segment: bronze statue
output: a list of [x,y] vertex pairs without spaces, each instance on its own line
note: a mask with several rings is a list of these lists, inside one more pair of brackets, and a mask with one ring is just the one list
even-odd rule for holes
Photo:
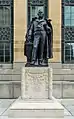
[[53,57],[53,50],[52,52],[53,45],[52,47],[53,41],[53,37],[52,39],[53,35],[53,31],[51,23],[50,24],[51,20],[49,19],[44,19],[44,15],[42,11],[40,9],[38,12],[38,17],[33,18],[31,23],[29,27],[28,28],[26,36],[26,39],[24,47],[24,55],[28,56],[27,57],[27,62],[26,66],[48,66],[48,59]]

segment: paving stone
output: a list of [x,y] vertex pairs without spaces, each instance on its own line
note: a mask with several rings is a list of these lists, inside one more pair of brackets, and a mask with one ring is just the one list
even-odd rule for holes
[[64,119],[74,119],[74,116],[65,116]]
[[66,109],[64,109],[64,115],[67,116],[71,116],[71,113]]
[[5,112],[6,108],[0,108],[0,116]]
[[4,116],[8,116],[9,108],[1,115]]
[[3,99],[3,100],[0,105],[0,108],[7,108],[12,104],[14,100],[7,99]]
[[73,117],[74,115],[74,106],[67,106],[66,108],[69,110]]
[[71,106],[72,105],[73,107],[74,103],[74,99],[62,99],[57,101],[61,102],[61,104],[63,104],[65,106],[69,106],[70,105]]
[[8,116],[0,116],[0,119],[9,119]]

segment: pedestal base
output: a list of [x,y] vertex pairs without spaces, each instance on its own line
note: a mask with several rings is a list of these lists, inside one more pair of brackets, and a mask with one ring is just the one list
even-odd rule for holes
[[13,103],[13,104],[10,108],[10,110],[8,116],[10,118],[50,118],[48,119],[53,118],[59,118],[57,119],[62,118],[64,117],[64,108],[61,106],[62,105],[54,100],[42,99],[44,100],[32,100],[34,99],[30,100],[26,100],[18,99],[19,100],[15,100],[17,101]]
[[53,71],[52,73],[52,68],[48,67],[42,67],[44,68],[38,67],[23,67],[22,69],[21,86],[21,98],[17,99],[15,103],[14,102],[12,106],[11,106],[8,114],[9,118],[48,118],[50,119],[55,118],[59,118],[59,119],[64,117],[64,109],[56,100],[52,99],[52,77]]

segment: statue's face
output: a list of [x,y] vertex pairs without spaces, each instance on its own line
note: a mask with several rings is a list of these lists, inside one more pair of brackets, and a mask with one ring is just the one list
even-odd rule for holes
[[43,18],[44,15],[42,11],[39,11],[38,13],[38,17],[41,18]]

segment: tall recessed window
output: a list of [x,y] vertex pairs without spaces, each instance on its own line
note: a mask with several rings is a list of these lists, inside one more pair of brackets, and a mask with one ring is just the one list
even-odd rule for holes
[[13,36],[12,38],[13,34],[13,12],[12,14],[13,8],[13,3],[12,5],[13,1],[11,0],[0,0],[0,63],[12,63],[13,59]]
[[47,17],[48,16],[47,13],[48,15],[47,11],[48,13],[47,7],[48,9],[48,0],[28,0],[28,25],[32,19],[33,18],[37,16],[37,13],[40,8],[44,13],[44,16]]
[[74,0],[62,0],[62,59],[63,63],[74,63]]

